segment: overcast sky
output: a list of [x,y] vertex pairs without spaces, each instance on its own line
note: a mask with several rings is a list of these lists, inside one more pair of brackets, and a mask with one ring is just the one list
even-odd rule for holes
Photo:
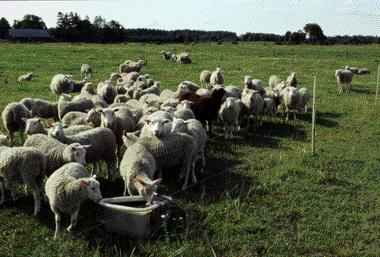
[[0,17],[5,17],[12,25],[14,19],[21,19],[24,14],[29,13],[41,16],[49,27],[56,26],[57,12],[77,12],[83,19],[87,14],[92,21],[95,15],[100,15],[108,20],[118,20],[125,28],[188,29],[213,30],[223,30],[232,31],[241,34],[247,32],[259,32],[283,34],[287,31],[295,31],[302,28],[307,23],[319,23],[327,36],[338,35],[375,35],[380,36],[380,0],[250,0],[139,0],[67,1],[0,1]]

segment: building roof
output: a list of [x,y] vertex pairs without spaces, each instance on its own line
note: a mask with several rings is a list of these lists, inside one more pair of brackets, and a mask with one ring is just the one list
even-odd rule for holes
[[9,32],[9,36],[13,38],[50,38],[50,36],[48,32],[48,30],[38,29],[9,29],[8,32]]

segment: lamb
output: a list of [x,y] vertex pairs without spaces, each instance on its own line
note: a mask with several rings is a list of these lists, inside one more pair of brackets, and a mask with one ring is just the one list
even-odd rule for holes
[[216,68],[216,70],[212,72],[211,76],[210,77],[210,84],[213,85],[223,85],[224,83],[224,74],[221,68]]
[[205,146],[207,139],[207,135],[205,130],[199,120],[194,119],[184,120],[180,118],[174,118],[172,124],[171,133],[185,133],[194,138],[196,142],[198,159],[200,159],[202,164],[201,166],[201,170],[202,172],[205,166],[205,159],[204,152]]
[[136,129],[136,124],[134,120],[133,113],[129,109],[125,108],[118,108],[114,109],[110,108],[100,109],[99,111],[101,115],[101,126],[110,129],[114,134],[116,138],[117,145],[119,146],[119,151],[120,153],[120,148],[123,144],[122,137],[124,131],[128,132],[132,132]]
[[301,96],[297,89],[293,87],[285,87],[280,93],[280,97],[282,107],[285,109],[286,116],[286,120],[289,120],[289,115],[292,111],[293,113],[294,120],[296,120],[296,112],[297,108],[299,105]]
[[198,96],[197,94],[190,92],[180,95],[179,99],[180,101],[187,100],[191,101],[191,107],[193,111],[195,116],[202,124],[205,127],[207,119],[208,125],[208,132],[211,137],[212,124],[213,120],[217,119],[218,112],[222,103],[223,98],[226,92],[223,88],[212,91],[211,96]]
[[85,155],[86,157],[86,149],[89,148],[89,145],[81,145],[78,143],[73,143],[68,145],[64,144],[53,138],[49,138],[48,136],[40,134],[36,134],[28,137],[24,145],[26,147],[32,147],[37,149],[44,153],[47,160],[46,176],[49,176],[56,170],[61,167],[65,164],[71,162],[77,162],[84,165],[86,164]]
[[73,88],[73,79],[72,75],[71,75],[58,74],[53,77],[50,85],[50,89],[58,96],[64,93],[64,94],[68,94],[72,92]]
[[68,113],[73,111],[84,112],[93,108],[94,108],[94,105],[92,101],[88,99],[82,99],[75,101],[70,101],[71,96],[69,95],[63,94],[60,98],[58,102],[58,116],[60,120]]
[[17,81],[19,82],[26,81],[31,81],[33,77],[33,73],[29,73],[19,76]]
[[245,76],[244,79],[245,84],[244,89],[255,90],[257,91],[263,96],[265,92],[264,86],[262,81],[257,79],[252,79],[252,77],[250,76]]
[[367,68],[360,68],[358,71],[358,75],[367,75],[371,74],[371,71]]
[[61,220],[61,213],[71,213],[71,221],[70,225],[67,229],[68,232],[72,231],[77,222],[80,206],[83,201],[89,199],[95,202],[99,202],[102,198],[100,190],[100,185],[95,176],[89,177],[86,169],[82,164],[76,163],[68,163],[55,171],[47,180],[45,186],[45,191],[52,211],[55,215],[55,230],[54,239],[57,239]]
[[[27,135],[40,134],[48,135],[49,130],[44,127],[42,120],[38,118],[34,118],[28,119],[23,118],[26,124],[26,131]],[[92,129],[92,127],[91,126],[81,125],[76,125],[78,126],[74,126],[66,128],[64,130],[67,135],[73,135],[86,130]]]
[[349,66],[351,65],[346,65],[345,70],[349,70],[350,71],[354,74],[358,74],[359,68],[353,67]]
[[112,85],[111,81],[107,81],[103,82],[100,82],[97,87],[97,94],[105,100],[107,104],[112,104],[117,94],[117,92],[115,88]]
[[133,195],[134,192],[136,192],[143,197],[145,201],[149,204],[151,203],[155,194],[157,190],[157,185],[161,183],[161,179],[153,180],[156,170],[156,162],[152,154],[143,146],[137,143],[131,146],[126,150],[122,159],[120,163],[120,173],[124,181],[124,195],[125,197],[127,190],[129,195]]
[[171,58],[171,53],[170,52],[162,51],[161,52],[161,53],[164,59],[166,60],[170,60]]
[[[174,117],[183,119],[184,120],[195,119],[195,116],[192,110],[191,109],[191,103],[187,100],[183,100],[179,106],[178,105],[178,109],[174,112]],[[171,108],[170,106],[169,108]]]
[[270,76],[268,84],[269,88],[273,89],[274,87],[275,89],[276,85],[284,81],[276,75],[271,75],[273,76]]
[[225,102],[221,105],[221,107],[219,111],[219,116],[223,124],[224,130],[225,131],[224,135],[225,139],[232,139],[234,130],[237,130],[239,123],[240,106],[234,97],[228,97]]
[[212,75],[211,71],[205,70],[203,70],[200,75],[200,81],[202,85],[206,85],[210,84],[211,73]]
[[92,77],[93,69],[90,65],[86,64],[82,64],[80,71],[81,71],[81,76],[85,75],[87,78],[91,78]]
[[296,75],[296,72],[292,72],[291,75],[290,74],[286,80],[286,85],[289,86],[293,87],[297,87],[298,83],[299,83]]
[[[184,182],[182,186],[182,190],[186,190],[190,171],[192,174],[192,182],[196,184],[196,180],[194,166],[197,155],[197,146],[194,138],[184,133],[170,133],[170,127],[165,125],[170,121],[166,119],[153,119],[151,120],[147,120],[144,127],[145,133],[141,132],[140,138],[135,142],[145,147],[153,156],[156,162],[157,168],[162,169],[174,167],[178,165],[181,165],[179,176],[180,179],[185,178]],[[123,141],[127,148],[130,146],[130,141],[127,133],[123,137]]]
[[24,98],[19,102],[21,103],[27,107],[35,116],[48,119],[49,118],[53,118],[56,122],[58,119],[58,103],[56,102],[50,102],[42,99],[34,98],[36,99],[28,98]]
[[34,215],[37,215],[41,206],[41,192],[43,180],[46,171],[47,163],[44,153],[37,149],[30,147],[2,147],[2,151],[0,157],[0,190],[1,194],[0,205],[4,203],[5,192],[3,184],[3,180],[6,181],[11,191],[12,197],[15,201],[16,197],[14,190],[14,183],[23,183],[28,188],[32,190],[34,198]]
[[343,89],[347,87],[349,92],[351,89],[352,81],[354,73],[353,73],[349,70],[345,70],[339,69],[335,71],[335,76],[337,80],[338,84],[338,89],[340,93],[344,90]]
[[[264,107],[264,101],[261,95],[258,91],[250,89],[249,89],[245,91],[244,90],[242,97],[242,102],[246,107],[248,110],[250,115],[253,115],[255,119],[254,124],[254,130],[259,127],[261,115],[263,111]],[[248,119],[247,130],[249,127],[249,117]]]
[[96,162],[103,160],[106,162],[108,170],[108,175],[114,182],[117,160],[117,146],[116,139],[114,133],[110,129],[106,128],[96,128],[73,135],[69,136],[64,133],[63,127],[61,123],[53,123],[53,127],[51,129],[51,133],[49,133],[49,137],[53,137],[61,142],[66,144],[79,143],[82,145],[91,145],[87,150],[86,159],[86,163],[93,163],[93,174],[97,173],[96,172]]
[[299,112],[303,113],[307,113],[307,104],[310,98],[310,95],[308,90],[305,87],[298,90],[298,91],[300,95],[300,100],[297,108]]
[[25,118],[30,118],[32,115],[25,105],[22,104],[17,102],[12,102],[6,106],[2,113],[3,124],[8,132],[11,146],[13,146],[14,132],[18,131],[20,135],[21,143],[22,145],[24,142],[24,133],[26,125],[24,120],[22,119]]

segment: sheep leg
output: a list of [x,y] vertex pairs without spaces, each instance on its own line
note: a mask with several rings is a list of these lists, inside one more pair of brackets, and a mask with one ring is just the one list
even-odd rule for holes
[[9,134],[10,146],[13,147],[13,144],[14,136],[13,132],[9,132]]
[[92,164],[92,174],[90,175],[96,175],[97,171],[97,167],[98,169],[97,164],[98,163],[94,162]]
[[1,178],[0,180],[0,190],[1,196],[0,201],[0,205],[3,205],[5,198],[5,192],[3,182]]
[[201,153],[202,165],[201,172],[203,172],[205,167],[205,160],[204,151],[203,149]]
[[294,121],[296,121],[296,112],[294,110],[293,115]]
[[37,215],[41,208],[41,193],[38,187],[36,185],[35,188],[33,190],[33,194],[35,203],[34,208],[34,216],[38,216]]
[[26,184],[24,187],[24,192],[26,196],[28,192],[27,191],[28,188]]
[[188,182],[189,172],[190,174],[190,169],[191,163],[190,165],[186,165],[186,174],[184,182],[181,189],[182,191],[186,190]]
[[224,138],[227,139],[228,139],[228,129],[225,125],[224,130]]
[[124,181],[124,187],[123,196],[126,196],[127,190],[127,183],[128,182]]
[[207,122],[208,126],[209,137],[211,138],[212,136],[212,120],[210,120]]
[[59,227],[61,220],[61,216],[58,210],[57,210],[53,207],[51,207],[51,209],[55,215],[55,229],[54,240],[56,240],[58,236],[59,231]]
[[68,232],[71,232],[72,230],[76,225],[79,212],[80,207],[78,205],[78,208],[74,209],[71,214],[71,222],[68,228],[67,229]]
[[195,173],[195,161],[191,164],[192,174],[192,183],[195,184],[197,183],[197,179]]
[[14,186],[10,181],[8,184],[9,189],[11,192],[12,200],[15,201],[17,200]]
[[111,162],[107,163],[108,169],[108,179],[111,179],[112,182],[114,182],[116,178],[115,174],[117,161],[117,157],[116,156],[116,160],[110,161]]

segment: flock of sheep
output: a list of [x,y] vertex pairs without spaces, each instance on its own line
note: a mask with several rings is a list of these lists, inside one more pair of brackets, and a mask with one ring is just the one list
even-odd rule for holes
[[[213,71],[203,71],[200,75],[201,87],[190,81],[182,81],[175,92],[168,89],[160,91],[160,82],[153,80],[149,74],[140,74],[141,68],[147,64],[146,60],[131,61],[127,60],[119,66],[119,72],[112,73],[109,79],[99,83],[96,87],[91,81],[93,70],[90,65],[83,64],[80,73],[86,77],[82,82],[74,81],[71,75],[58,74],[53,77],[50,86],[51,91],[59,98],[57,102],[52,102],[41,99],[25,98],[7,105],[1,115],[9,136],[0,135],[0,205],[5,201],[4,181],[6,182],[14,199],[15,197],[14,183],[20,183],[33,192],[35,202],[34,215],[38,214],[41,204],[41,198],[45,193],[54,214],[56,224],[55,239],[58,235],[62,213],[71,213],[71,223],[67,230],[72,230],[76,223],[81,202],[88,199],[98,202],[102,197],[96,175],[102,167],[101,162],[106,162],[108,178],[114,182],[118,170],[124,181],[124,194],[141,194],[147,203],[151,203],[161,182],[162,173],[169,168],[179,167],[178,180],[183,180],[181,190],[187,189],[189,179],[196,184],[196,170],[204,171],[205,163],[205,145],[207,140],[206,125],[210,136],[212,135],[212,124],[216,122],[224,128],[226,140],[233,138],[233,133],[243,127],[247,132],[250,127],[256,129],[262,125],[262,116],[273,116],[281,109],[288,119],[290,114],[305,113],[310,96],[307,88],[298,88],[299,84],[296,73],[292,72],[285,81],[274,75],[269,78],[269,87],[264,87],[263,82],[248,76],[244,76],[244,89],[234,86],[224,86],[224,75],[222,69],[218,68]],[[22,147],[13,147],[14,135],[17,131],[20,135]],[[86,171],[85,164],[92,164],[92,176]],[[55,120],[47,128],[43,119]],[[73,97],[67,95],[74,92],[80,93]],[[121,147],[127,148],[122,156]],[[29,136],[24,140],[24,132]],[[43,181],[48,177],[44,187]]]

